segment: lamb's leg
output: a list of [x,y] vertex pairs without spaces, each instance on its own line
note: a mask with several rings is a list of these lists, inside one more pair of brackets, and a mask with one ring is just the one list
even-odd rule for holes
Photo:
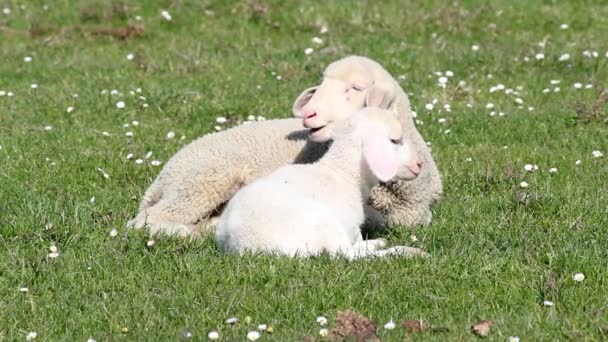
[[354,259],[370,255],[370,252],[378,250],[382,248],[386,247],[388,242],[384,239],[375,239],[371,240],[361,240],[355,243],[343,253],[348,259]]
[[406,246],[397,246],[382,250],[373,251],[375,257],[376,256],[381,257],[389,255],[393,255],[407,257],[413,257],[417,256],[426,257],[430,257],[430,254],[423,250],[419,248],[412,247]]
[[138,211],[140,212],[152,206],[158,202],[162,198],[163,192],[163,185],[161,181],[159,176],[145,192],[141,199],[140,205]]
[[385,247],[388,243],[387,240],[383,239],[379,238],[381,239],[366,240],[362,240],[353,244],[353,246],[349,249],[352,250],[378,250]]
[[[390,248],[381,250],[377,249],[354,248],[347,250],[346,257],[352,260],[355,259],[369,257],[382,257],[390,255],[400,256],[405,257],[410,257],[419,256],[426,257],[431,256],[427,252],[421,249],[413,247],[403,246],[397,246]],[[386,245],[386,241],[384,245],[379,244],[380,248],[384,247]],[[367,240],[370,241],[377,241],[375,240]]]
[[206,221],[217,214],[217,210],[232,197],[237,190],[253,178],[244,172],[244,167],[235,172],[227,173],[210,172],[205,175],[200,175],[186,182],[177,188],[165,190],[164,197],[153,205],[139,212],[137,216],[126,225],[131,228],[148,228],[151,233],[174,234],[185,236],[205,232],[210,230],[215,226]]

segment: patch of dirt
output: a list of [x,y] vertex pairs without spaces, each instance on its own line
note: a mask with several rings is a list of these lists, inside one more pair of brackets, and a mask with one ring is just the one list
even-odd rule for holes
[[373,321],[366,317],[351,310],[337,312],[336,318],[334,326],[329,335],[330,339],[337,341],[349,341],[354,340],[358,342],[375,341],[382,341],[376,333],[377,328]]
[[430,324],[425,320],[404,320],[402,324],[408,331],[409,332],[418,333],[428,331],[430,328]]
[[142,26],[127,25],[129,26],[116,28],[100,27],[94,28],[86,30],[88,32],[94,35],[100,35],[109,36],[123,40],[129,39],[136,38],[142,35],[144,31]]
[[472,331],[475,335],[483,337],[487,336],[490,334],[492,325],[493,325],[493,321],[489,320],[482,320],[473,325],[471,328]]

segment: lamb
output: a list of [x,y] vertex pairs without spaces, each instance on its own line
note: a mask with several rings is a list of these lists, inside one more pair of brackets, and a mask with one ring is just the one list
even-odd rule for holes
[[144,195],[137,216],[126,225],[130,228],[143,228],[147,226],[151,235],[159,233],[184,237],[188,236],[197,237],[215,225],[213,220],[221,211],[223,206],[239,188],[258,177],[269,173],[279,167],[289,163],[306,163],[315,161],[326,152],[328,144],[308,142],[309,131],[301,127],[301,119],[285,119],[261,121],[234,127],[221,132],[206,135],[185,146],[169,160],[157,178]]
[[[340,112],[336,106],[339,100],[328,101],[328,97],[340,99],[347,102],[357,102],[357,93],[366,91],[366,104],[373,103],[382,108],[387,108],[399,118],[406,137],[412,141],[425,166],[416,180],[406,182],[398,180],[381,184],[373,188],[370,197],[371,207],[366,208],[368,215],[367,228],[401,225],[405,226],[426,225],[432,221],[432,208],[442,197],[442,180],[435,163],[425,142],[415,126],[408,97],[392,76],[378,63],[366,57],[360,56],[350,56],[329,64],[325,71],[323,81],[319,86],[307,89],[296,99],[293,109],[295,116],[303,119],[303,125],[312,130],[311,139],[315,141],[323,141],[330,138],[333,123],[343,119],[348,113]],[[340,90],[350,86],[351,88],[346,91],[347,97],[340,97]]]
[[167,163],[157,178],[143,195],[137,216],[127,223],[127,227],[134,228],[148,227],[151,234],[161,233],[185,236],[196,236],[213,227],[224,206],[239,188],[283,165],[294,163],[310,163],[319,159],[327,149],[333,126],[360,108],[371,106],[389,109],[399,116],[406,134],[413,139],[416,149],[425,165],[420,176],[412,182],[393,182],[375,187],[372,191],[371,202],[382,214],[371,206],[366,206],[367,227],[382,227],[386,222],[383,213],[391,224],[413,225],[429,223],[431,218],[430,205],[441,195],[441,181],[435,165],[422,139],[414,126],[407,97],[396,82],[379,64],[365,57],[351,56],[331,63],[325,70],[323,81],[319,86],[307,89],[296,100],[292,109],[300,119],[281,119],[250,123],[198,138],[177,152]]
[[294,257],[315,255],[325,251],[333,256],[342,255],[352,259],[361,257],[399,254],[408,256],[427,255],[425,251],[416,248],[401,246],[385,249],[386,241],[382,239],[364,241],[360,229],[365,217],[364,207],[372,187],[381,181],[386,182],[396,177],[404,181],[415,179],[420,173],[422,165],[415,151],[404,136],[399,120],[389,112],[368,106],[335,125],[335,138],[328,152],[316,163],[286,165],[267,175],[259,178],[239,190],[229,202],[220,217],[216,232],[216,241],[222,250],[243,253],[249,251],[270,253]]

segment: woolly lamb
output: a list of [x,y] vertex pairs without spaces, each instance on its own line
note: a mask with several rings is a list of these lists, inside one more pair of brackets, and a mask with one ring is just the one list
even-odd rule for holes
[[180,150],[167,163],[155,181],[145,193],[137,216],[126,225],[135,228],[148,227],[151,234],[162,233],[182,236],[197,235],[213,224],[208,220],[217,216],[221,211],[223,204],[227,202],[239,188],[260,176],[267,174],[281,166],[291,163],[306,163],[315,161],[327,151],[327,145],[308,141],[309,131],[302,128],[300,119],[283,119],[263,121],[237,126],[221,132],[206,135],[194,141]]
[[365,217],[364,207],[372,187],[382,181],[386,182],[395,177],[405,180],[415,179],[421,171],[421,164],[415,151],[403,137],[403,131],[399,122],[390,112],[370,107],[361,110],[335,126],[335,139],[328,152],[317,163],[302,165],[286,165],[267,175],[257,179],[239,190],[230,201],[221,216],[216,231],[216,239],[221,249],[235,252],[262,251],[291,256],[310,256],[326,251],[332,255],[342,254],[349,258],[402,254],[409,256],[427,254],[420,249],[402,246],[381,250],[387,244],[383,239],[363,241],[360,229]]
[[[416,180],[406,182],[398,180],[378,185],[371,191],[370,204],[382,214],[377,213],[374,209],[368,208],[368,226],[381,227],[387,225],[428,225],[432,219],[432,206],[442,197],[442,181],[438,170],[427,146],[414,124],[408,97],[391,75],[378,63],[366,57],[358,56],[350,56],[330,64],[325,70],[323,81],[319,86],[307,89],[298,97],[293,108],[296,117],[303,118],[303,125],[312,130],[311,139],[315,141],[324,141],[330,138],[333,124],[345,118],[350,113],[338,109],[349,104],[366,105],[372,103],[380,107],[389,109],[399,118],[406,137],[412,141],[424,165],[422,172]],[[361,102],[361,93],[365,93],[365,103]]]
[[[170,159],[154,182],[145,193],[142,199],[137,216],[128,223],[127,227],[138,228],[149,227],[151,235],[159,232],[184,236],[201,232],[213,225],[222,208],[240,187],[286,164],[314,162],[325,153],[333,125],[348,117],[352,113],[365,106],[388,108],[397,114],[401,120],[406,134],[413,142],[425,166],[419,178],[411,182],[395,182],[377,187],[372,191],[372,203],[389,218],[389,223],[409,225],[430,222],[430,206],[441,194],[441,180],[431,157],[411,118],[408,99],[396,82],[379,64],[364,57],[351,56],[334,62],[327,67],[321,85],[305,90],[295,101],[293,111],[304,118],[303,124],[311,130],[302,130],[302,120],[292,119],[282,119],[251,123],[201,137],[180,150]],[[369,227],[381,226],[385,224],[384,216],[370,206],[366,206]]]

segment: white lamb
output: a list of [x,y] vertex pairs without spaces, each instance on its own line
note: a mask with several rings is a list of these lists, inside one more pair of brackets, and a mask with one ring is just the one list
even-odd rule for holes
[[386,182],[396,177],[403,180],[413,180],[421,173],[421,164],[416,153],[403,133],[398,119],[385,110],[370,107],[361,110],[334,127],[335,139],[328,152],[319,161],[312,164],[288,165],[256,180],[240,189],[229,202],[221,216],[216,231],[216,240],[221,249],[242,253],[248,251],[260,251],[292,256],[306,256],[315,255],[325,251],[332,255],[342,254],[349,258],[393,254],[412,255],[427,255],[424,251],[416,248],[400,246],[382,250],[386,243],[383,239],[363,241],[360,229],[365,217],[364,207],[372,187],[381,181]]
[[[432,206],[441,198],[443,190],[441,177],[426,143],[415,126],[408,97],[392,76],[378,63],[368,58],[360,56],[349,56],[331,64],[325,69],[323,82],[318,86],[307,89],[296,100],[293,109],[296,117],[303,118],[303,124],[312,130],[311,140],[322,141],[331,138],[331,126],[346,117],[349,113],[338,110],[346,103],[358,102],[357,95],[363,91],[366,95],[367,103],[373,103],[382,108],[386,108],[395,114],[401,123],[405,135],[412,142],[424,165],[421,173],[417,179],[412,181],[395,181],[381,184],[373,189],[370,196],[370,202],[374,209],[368,208],[368,225],[379,227],[387,225],[428,225],[432,219]],[[346,97],[342,96],[345,88],[350,86],[346,91]]]
[[371,202],[384,216],[370,206],[366,207],[368,227],[383,226],[387,217],[389,224],[411,225],[429,223],[431,219],[431,206],[441,195],[441,179],[426,145],[414,126],[407,96],[386,70],[377,63],[365,57],[351,56],[331,63],[325,70],[322,83],[318,86],[305,90],[294,103],[293,110],[296,115],[304,118],[303,125],[311,129],[303,129],[301,119],[282,119],[251,123],[201,137],[180,150],[170,159],[154,182],[143,195],[138,214],[126,226],[134,228],[148,227],[152,234],[159,233],[176,234],[184,236],[200,233],[211,227],[225,205],[239,188],[259,177],[267,174],[281,166],[293,163],[308,163],[316,161],[325,153],[327,146],[325,142],[332,138],[332,127],[360,108],[371,106],[390,109],[401,121],[406,136],[414,142],[415,148],[425,166],[417,179],[409,182],[392,182],[376,186],[372,191]]

